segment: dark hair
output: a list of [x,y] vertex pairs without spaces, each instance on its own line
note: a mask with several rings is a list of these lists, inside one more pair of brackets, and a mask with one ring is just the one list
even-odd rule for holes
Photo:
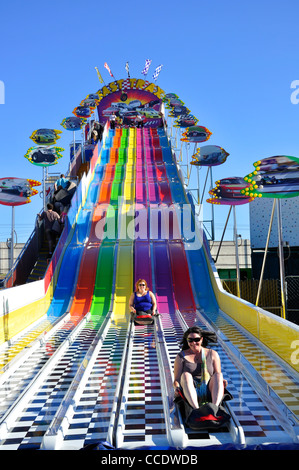
[[47,209],[49,210],[53,210],[53,205],[50,203],[47,204]]
[[182,350],[190,349],[188,344],[187,339],[190,333],[196,333],[201,337],[203,337],[202,346],[205,347],[207,346],[209,342],[217,343],[217,337],[215,333],[210,331],[204,330],[198,326],[194,326],[189,328],[184,332],[183,338],[180,344]]

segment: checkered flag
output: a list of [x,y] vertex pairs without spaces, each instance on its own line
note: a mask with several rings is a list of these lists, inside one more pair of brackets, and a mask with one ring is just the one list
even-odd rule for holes
[[129,62],[126,62],[125,68],[129,78],[130,78],[129,67]]
[[129,79],[124,79],[122,85],[122,90],[130,89],[131,87],[130,79],[128,78]]
[[159,65],[156,69],[153,75],[153,79],[156,81],[161,70],[163,66],[164,65]]
[[151,64],[152,60],[146,59],[145,66],[141,73],[145,75],[147,75],[149,68]]

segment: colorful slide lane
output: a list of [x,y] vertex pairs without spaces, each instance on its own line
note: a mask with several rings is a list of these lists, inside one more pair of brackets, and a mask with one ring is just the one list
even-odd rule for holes
[[[99,316],[105,317],[110,306],[107,300],[111,296],[112,288],[112,278],[114,267],[114,257],[116,240],[104,240],[100,246],[94,292],[90,312],[90,316],[86,326],[81,328],[83,336],[81,342],[89,337],[94,340],[99,330]],[[115,291],[114,314],[113,322],[124,323],[125,314],[127,309],[127,304],[128,296],[131,292],[132,281],[128,281],[128,261],[132,263],[132,257],[130,248],[127,243],[122,244],[118,242],[118,257],[116,278],[118,287]],[[116,212],[120,209],[117,207],[119,191],[116,186],[123,186],[122,175],[121,173],[118,179],[111,181],[111,175],[117,173],[107,166],[108,170],[105,176],[110,175],[106,179],[107,184],[103,186],[103,191],[101,185],[100,198],[104,204],[98,204],[101,216],[104,212],[107,216],[107,206],[109,191],[112,196],[113,187],[115,191],[115,198],[110,198],[110,202],[114,203]],[[89,239],[93,244],[98,243],[92,234],[96,231],[97,224],[101,219],[95,209]],[[129,192],[132,185],[132,176],[134,172],[127,172],[131,175],[125,180],[126,198],[135,196]],[[134,152],[128,152],[124,148],[122,153],[124,159],[128,156],[129,161],[127,167],[129,170],[131,157],[134,157]],[[78,310],[78,304],[80,308],[80,298],[79,302],[75,300],[77,304],[73,310],[74,316]],[[34,442],[37,438],[33,432],[32,445],[38,446],[38,442]],[[124,287],[127,292],[127,298],[123,301]],[[16,444],[16,448],[21,448],[23,439],[19,439],[20,445]],[[101,229],[97,231],[96,236],[101,239]],[[36,418],[30,424],[31,428],[35,426]],[[6,441],[8,446],[12,443],[9,437]],[[101,193],[108,197],[101,198]],[[53,356],[55,356],[54,351],[50,351]],[[107,271],[102,270],[107,267]],[[55,338],[54,340],[54,350],[55,348]],[[81,288],[80,282],[78,287]],[[48,343],[48,351],[50,345]],[[130,203],[132,201],[126,200]],[[39,446],[41,443],[39,439]],[[82,322],[78,325],[81,326]],[[85,259],[83,255],[82,259]]]
[[[156,293],[159,311],[162,312],[161,323],[165,338],[165,347],[171,360],[171,371],[175,356],[179,350],[179,342],[182,336],[182,324],[186,328],[196,323],[207,328],[207,319],[196,312],[195,303],[207,314],[217,313],[219,318],[219,311],[209,274],[203,243],[201,236],[199,250],[192,250],[188,241],[183,244],[182,240],[165,240],[135,241],[135,281],[140,277],[150,279]],[[150,327],[136,327],[132,339],[133,343],[131,357],[126,374],[130,379],[126,385],[124,394],[136,393],[136,400],[132,399],[130,407],[122,407],[123,424],[117,437],[117,446],[124,447],[143,445],[159,445],[168,433],[169,423],[165,422],[166,411],[161,409],[162,396],[161,385],[156,373],[154,381],[151,402],[151,408],[148,408],[148,397],[151,393],[147,386],[148,381],[153,379],[147,369],[158,371],[157,359],[150,345],[154,343],[154,335]],[[196,441],[188,429],[192,439],[191,441],[181,429],[180,443],[184,445],[196,445],[200,446],[230,442],[243,443],[260,443],[278,440],[279,442],[292,441],[294,434],[289,423],[281,424],[282,416],[277,417],[270,411],[268,398],[263,396],[263,406],[260,397],[251,385],[251,375],[248,379],[240,372],[242,366],[236,367],[225,347],[216,346],[222,360],[224,374],[230,381],[232,388],[243,404],[234,402],[230,409],[234,419],[229,436],[224,433],[217,436],[209,436],[208,442],[202,439]],[[154,159],[154,153],[146,149],[148,198],[152,203],[159,202],[159,196],[171,204],[166,182],[164,191],[160,191],[157,182],[157,164]],[[174,200],[181,205],[188,201],[186,195],[180,188],[174,169],[170,164],[167,173],[172,175],[170,187],[174,188]],[[159,432],[152,422],[146,418],[156,413],[156,423],[159,423]],[[144,175],[139,167],[138,173],[144,182]],[[246,416],[241,425],[238,416]],[[134,344],[136,334],[138,338],[136,350]],[[162,168],[158,168],[160,175],[165,175]],[[261,415],[257,416],[255,409],[259,408]],[[177,436],[169,441],[173,443],[178,440]],[[192,287],[197,295],[195,300],[192,291]],[[242,393],[242,386],[245,386],[245,394]],[[149,253],[153,261],[146,258]],[[266,421],[271,419],[271,427]],[[140,417],[135,414],[139,409]],[[269,361],[274,362],[273,356]],[[146,191],[138,193],[144,195]],[[160,235],[164,230],[159,230]],[[122,404],[126,401],[123,397]],[[171,395],[171,389],[167,392]],[[184,199],[178,196],[183,195]]]
[[[33,378],[30,397],[20,404],[18,416],[0,421],[0,449],[16,448],[74,449],[105,440],[119,448],[134,448],[142,446],[207,446],[212,444],[237,443],[293,442],[295,430],[281,415],[273,414],[273,409],[263,391],[262,382],[258,382],[259,393],[255,388],[257,381],[250,364],[232,345],[241,338],[252,338],[219,309],[219,295],[213,283],[213,274],[203,234],[197,229],[194,241],[190,235],[196,231],[192,217],[187,235],[181,231],[180,209],[188,200],[163,129],[124,129],[109,133],[101,156],[110,161],[101,172],[101,184],[92,197],[95,202],[85,206],[85,214],[78,218],[77,235],[81,249],[75,276],[78,281],[70,307],[71,317],[83,316],[85,320],[78,323],[73,346],[64,342],[57,348],[56,337],[44,347],[52,357],[53,366],[48,362],[40,380]],[[227,432],[206,436],[195,436],[183,426],[172,401],[171,375],[174,361],[184,329],[196,323],[203,327],[215,328],[219,335],[219,343],[216,347],[221,358],[224,375],[229,381],[234,400],[230,406],[234,417],[233,425]],[[157,296],[158,308],[161,315],[154,326],[135,326],[129,321],[128,300],[138,277],[144,277]],[[63,283],[57,302],[57,311],[63,307]],[[266,360],[268,365],[276,363],[269,353]],[[91,266],[88,279],[82,274]],[[195,241],[201,248],[193,250]],[[68,269],[62,262],[60,270]],[[253,342],[254,346],[261,350],[260,346]],[[47,411],[51,402],[51,414]],[[38,407],[38,414],[32,409]],[[57,335],[63,336],[62,329]]]
[[[89,363],[91,369],[85,387],[74,396],[66,396],[65,401],[70,406],[66,412],[58,411],[49,429],[43,437],[43,448],[79,448],[100,440],[112,440],[113,421],[117,410],[118,384],[124,366],[126,345],[128,341],[128,327],[129,323],[128,302],[132,290],[133,272],[133,241],[126,237],[131,219],[127,209],[134,203],[135,172],[133,171],[135,164],[135,131],[131,130],[129,135],[125,135],[116,142],[129,147],[119,149],[118,155],[122,154],[127,160],[125,172],[121,171],[119,182],[122,191],[115,189],[115,199],[111,198],[110,216],[114,224],[114,228],[102,242],[100,253],[101,259],[98,265],[98,275],[102,282],[101,286],[96,285],[91,310],[91,318],[97,317],[103,310],[103,306],[107,299],[107,294],[112,291],[112,300],[106,320],[105,328],[101,333],[101,339]],[[56,432],[51,432],[62,428],[64,432],[64,439],[60,444]],[[112,252],[115,253],[115,264],[111,263],[113,259]],[[64,415],[60,423],[58,415]],[[121,204],[116,205],[119,199]],[[117,238],[113,238],[117,233]]]
[[[49,285],[46,296],[39,301],[44,307],[44,315],[39,313],[40,319],[39,319],[16,338],[10,341],[8,345],[2,344],[2,367],[6,367],[11,360],[25,348],[28,348],[43,333],[50,332],[55,322],[67,311],[76,278],[79,260],[80,260],[84,246],[84,241],[88,236],[92,213],[105,166],[105,158],[102,158],[102,163],[97,165],[95,169],[94,174],[89,186],[85,203],[79,212],[74,230],[70,228],[64,231],[62,235],[53,257],[57,266],[54,273],[52,267],[53,261],[50,263],[45,280],[39,282],[44,282]],[[21,313],[29,307],[25,307],[19,311],[21,316],[19,323],[22,323],[27,316]],[[32,304],[35,315],[40,311],[37,302]],[[52,292],[52,283],[56,284],[55,293]],[[70,327],[73,327],[73,322],[70,322]],[[54,275],[51,281],[50,275]],[[36,283],[31,287],[35,288]],[[15,313],[10,313],[9,317]],[[17,289],[27,287],[23,286]],[[59,255],[62,260],[59,260]]]

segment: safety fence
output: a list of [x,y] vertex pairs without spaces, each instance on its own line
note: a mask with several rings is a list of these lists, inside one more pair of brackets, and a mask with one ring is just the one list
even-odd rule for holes
[[[279,316],[282,316],[282,311],[280,293],[280,280],[263,280],[260,296],[258,304],[260,307],[266,310]],[[245,300],[255,305],[258,291],[259,281],[252,279],[245,280],[240,280],[240,297]],[[237,279],[221,279],[223,287],[226,291],[236,296],[237,296]]]
[[[281,289],[280,284],[280,280],[273,279],[269,280],[263,280],[259,299],[258,306],[266,310],[279,316],[282,316]],[[286,292],[286,319],[298,325],[299,323],[299,276],[288,276],[285,278]],[[256,301],[259,283],[259,280],[252,279],[240,280],[240,297],[255,305]],[[223,287],[226,291],[236,296],[237,296],[237,279],[221,279]]]
[[299,325],[299,276],[286,276],[285,280],[286,282],[286,296],[287,316],[288,320]]

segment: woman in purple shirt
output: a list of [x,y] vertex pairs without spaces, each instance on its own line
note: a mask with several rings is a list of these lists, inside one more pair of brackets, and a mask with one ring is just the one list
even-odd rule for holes
[[134,321],[138,316],[155,315],[157,305],[155,295],[148,289],[147,282],[143,279],[139,279],[136,283],[136,291],[131,294],[129,301],[129,305],[130,311],[133,315]]

